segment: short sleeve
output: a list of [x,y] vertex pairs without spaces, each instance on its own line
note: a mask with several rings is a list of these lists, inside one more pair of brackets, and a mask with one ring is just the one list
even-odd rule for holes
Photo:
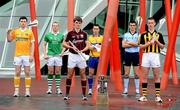
[[145,44],[144,37],[145,34],[142,34],[140,37],[140,44]]
[[16,30],[12,30],[10,33],[11,36],[13,40],[14,40],[16,36],[15,32],[16,34]]
[[87,41],[88,40],[87,35],[87,33],[83,31],[84,33],[84,41]]
[[159,33],[159,37],[158,41],[162,44],[165,45],[165,43],[163,37],[161,33]]
[[44,41],[47,42],[48,42],[48,35],[46,34],[44,38]]
[[69,41],[71,36],[70,33],[71,32],[69,32],[66,37],[65,40],[67,43]]

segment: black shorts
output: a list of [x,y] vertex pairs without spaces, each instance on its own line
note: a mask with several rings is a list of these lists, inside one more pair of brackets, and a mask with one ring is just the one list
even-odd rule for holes
[[134,66],[139,66],[139,52],[131,53],[127,52],[126,51],[124,56],[125,60],[124,59],[125,63],[125,66],[131,66],[131,64]]

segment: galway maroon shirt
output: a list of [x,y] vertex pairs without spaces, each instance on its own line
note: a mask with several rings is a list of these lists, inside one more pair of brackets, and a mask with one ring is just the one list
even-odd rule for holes
[[[86,47],[87,36],[86,32],[85,32],[81,30],[77,33],[74,29],[72,31],[68,32],[67,36],[65,41],[67,42],[71,41],[77,48],[77,49],[82,50]],[[72,49],[68,50],[72,53],[77,54],[77,52],[76,52]]]

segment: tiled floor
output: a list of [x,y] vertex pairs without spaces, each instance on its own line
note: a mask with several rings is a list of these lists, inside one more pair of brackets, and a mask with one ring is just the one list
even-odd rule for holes
[[[169,81],[169,85],[167,90],[162,91],[162,97],[164,102],[161,104],[155,103],[154,98],[154,84],[151,79],[149,82],[148,89],[149,96],[148,94],[148,101],[146,102],[138,102],[136,98],[135,99],[134,88],[134,82],[131,78],[129,89],[129,96],[127,97],[123,97],[120,92],[115,92],[111,81],[109,81],[108,85],[109,101],[109,105],[105,106],[106,105],[98,106],[97,106],[95,102],[94,103],[92,99],[90,96],[86,102],[81,100],[81,86],[79,77],[77,77],[75,81],[75,85],[71,90],[71,98],[69,102],[65,102],[63,99],[63,96],[59,96],[54,93],[52,95],[48,95],[46,94],[47,86],[47,82],[45,79],[38,81],[34,79],[32,81],[31,93],[32,97],[28,98],[24,97],[24,92],[23,94],[24,88],[24,80],[21,80],[21,86],[20,97],[16,98],[12,96],[13,92],[13,80],[8,78],[1,78],[0,81],[0,110],[159,110],[163,109],[164,110],[168,109],[173,110],[178,110],[180,106],[180,85],[176,86],[172,85],[171,81]],[[65,78],[63,78],[61,82],[61,88],[64,93],[65,91]]]

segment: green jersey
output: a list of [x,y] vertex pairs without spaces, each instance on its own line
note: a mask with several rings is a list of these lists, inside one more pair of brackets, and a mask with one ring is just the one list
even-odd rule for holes
[[51,55],[57,55],[61,53],[62,49],[62,43],[64,36],[63,34],[59,33],[56,35],[51,32],[50,32],[46,34],[44,38],[44,41],[48,43],[48,53],[46,54]]

